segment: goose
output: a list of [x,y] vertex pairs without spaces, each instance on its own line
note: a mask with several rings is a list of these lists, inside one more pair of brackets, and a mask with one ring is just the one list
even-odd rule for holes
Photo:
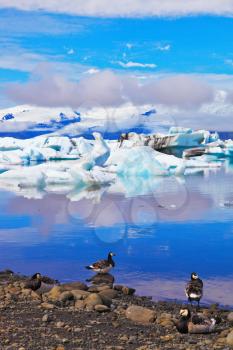
[[198,307],[199,309],[199,304],[201,299],[203,295],[203,282],[199,277],[197,273],[193,272],[192,274],[191,272],[191,278],[189,282],[187,284],[185,289],[185,293],[188,299],[192,306],[192,301],[196,301],[198,303]]
[[40,273],[35,273],[25,284],[24,288],[33,290],[34,291],[38,290],[41,286],[41,283],[42,277]]
[[108,254],[108,258],[105,260],[100,260],[88,266],[86,266],[87,269],[92,270],[97,273],[105,274],[109,272],[114,266],[115,268],[115,263],[112,258],[115,254],[111,252]]
[[216,323],[216,320],[213,318],[209,318],[199,313],[192,315],[191,314],[190,310],[187,308],[182,308],[180,311],[180,316],[179,320],[175,322],[175,325],[177,329],[180,333],[203,334],[210,333],[214,331]]

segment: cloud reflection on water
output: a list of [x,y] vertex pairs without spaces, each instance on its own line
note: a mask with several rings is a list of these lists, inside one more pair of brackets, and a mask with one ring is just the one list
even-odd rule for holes
[[[233,305],[232,258],[232,223],[233,213],[232,208],[221,207],[219,203],[233,197],[232,175],[219,172],[208,176],[191,176],[184,179],[166,178],[147,184],[135,191],[138,195],[132,196],[132,191],[126,193],[120,184],[110,187],[79,192],[73,192],[68,195],[60,193],[43,193],[42,199],[26,198],[20,192],[17,196],[9,192],[1,192],[0,208],[4,216],[0,222],[0,250],[2,265],[28,273],[39,270],[61,280],[86,279],[88,274],[83,267],[94,257],[102,257],[110,249],[117,252],[117,265],[114,272],[118,283],[127,283],[136,288],[138,293],[149,295],[159,299],[184,299],[183,291],[186,278],[192,270],[197,270],[205,281],[205,291],[204,302],[216,302]],[[141,184],[136,182],[131,186],[131,190]]]

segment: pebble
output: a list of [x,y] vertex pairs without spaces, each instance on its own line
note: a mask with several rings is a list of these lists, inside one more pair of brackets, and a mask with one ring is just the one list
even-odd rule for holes
[[83,300],[77,300],[75,303],[75,308],[78,309],[84,309],[85,305]]
[[233,346],[233,330],[227,335],[226,342],[227,344]]
[[[81,288],[79,283],[57,286],[48,291],[42,293],[43,302],[36,299],[41,297],[25,289],[18,284],[0,286],[1,326],[7,323],[6,329],[0,328],[0,336],[2,340],[2,347],[7,350],[24,350],[42,348],[41,338],[46,339],[46,350],[60,350],[71,349],[80,350],[88,348],[92,349],[121,350],[127,349],[144,350],[211,350],[217,349],[224,350],[233,350],[233,312],[219,309],[217,305],[213,305],[211,309],[203,307],[200,311],[209,316],[219,316],[222,320],[221,324],[216,326],[217,332],[210,335],[193,335],[179,334],[173,326],[173,316],[178,313],[179,306],[174,303],[159,302],[155,304],[146,297],[130,297],[130,288],[122,285],[115,286],[111,289],[110,284],[106,284],[107,280],[103,281],[106,276],[98,276],[98,282],[103,282],[89,288],[84,286],[85,291],[77,288]],[[30,306],[30,320],[33,328],[38,333],[38,337],[28,329],[28,317],[26,323],[24,316]],[[65,303],[59,303],[59,300],[68,300],[73,299],[72,307]],[[46,323],[50,321],[50,317],[54,321],[46,328]],[[115,309],[109,309],[112,302]],[[110,312],[105,315],[100,315],[106,311]],[[96,310],[90,313],[84,310]],[[24,348],[23,344],[27,344],[28,348]],[[7,294],[9,302],[5,300]],[[41,304],[38,308],[36,304]],[[4,315],[2,320],[2,312]]]
[[58,328],[61,328],[65,326],[65,323],[61,321],[58,321],[56,324],[57,329]]
[[101,305],[98,304],[96,305],[95,305],[94,309],[99,312],[106,312],[110,311],[109,307],[108,307],[105,305],[99,304]]
[[103,304],[101,297],[96,293],[93,293],[89,295],[88,296],[85,300],[85,304],[87,307],[92,306]]
[[227,317],[227,320],[231,322],[233,322],[233,312],[230,312]]
[[44,309],[51,310],[49,309],[53,309],[56,307],[54,305],[49,303],[44,302],[39,305]]
[[129,306],[125,312],[126,317],[131,320],[138,323],[149,324],[147,323],[152,323],[155,321],[156,317],[155,311],[152,310],[141,306],[133,305],[131,306]]
[[47,314],[43,315],[42,320],[42,322],[49,322],[50,321],[49,316],[50,315]]
[[79,327],[75,327],[74,330],[74,332],[81,332],[82,330],[83,329]]

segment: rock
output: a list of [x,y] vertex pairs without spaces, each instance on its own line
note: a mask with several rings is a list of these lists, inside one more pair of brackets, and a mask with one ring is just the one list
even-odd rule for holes
[[81,332],[82,330],[83,329],[79,327],[75,327],[73,331],[76,332]]
[[107,306],[110,307],[112,304],[112,299],[109,298],[103,295],[101,295],[102,303]]
[[107,284],[112,286],[114,282],[114,277],[110,274],[106,273],[108,274],[98,274],[94,275],[91,279],[88,280],[94,284],[99,285],[103,284]]
[[227,335],[226,342],[227,344],[231,346],[233,346],[233,330]]
[[99,292],[109,289],[111,289],[109,285],[110,284],[104,284],[99,286],[97,285],[96,287],[98,291]]
[[99,286],[91,286],[88,288],[88,292],[97,293],[99,292],[98,287]]
[[221,337],[226,337],[229,333],[230,330],[228,329],[226,329],[222,331],[219,335]]
[[99,294],[101,297],[102,299],[102,296],[107,298],[112,299],[116,298],[118,296],[118,292],[116,290],[112,289],[108,289],[110,288],[103,290],[99,292]]
[[77,300],[75,303],[75,308],[78,309],[84,309],[85,305],[83,300]]
[[108,284],[104,284],[102,285],[93,285],[88,288],[88,291],[91,292],[97,292],[95,293],[100,292],[104,290],[109,289],[112,287]]
[[160,339],[165,342],[166,342],[170,341],[174,339],[174,335],[168,335],[170,334],[164,336],[160,336]]
[[60,286],[63,290],[64,291],[81,290],[85,291],[89,289],[88,288],[87,285],[81,282],[80,282],[76,281],[78,282],[74,282],[63,284],[60,285]]
[[231,322],[233,322],[233,312],[230,312],[227,316],[227,320]]
[[62,287],[60,286],[56,286],[52,288],[49,292],[45,294],[48,298],[50,300],[59,300],[59,298],[61,294],[63,291]]
[[128,307],[125,313],[126,317],[131,320],[137,323],[141,323],[146,324],[152,323],[155,321],[156,317],[155,311],[151,310],[147,308],[135,305],[133,305]]
[[21,293],[22,293],[23,296],[27,297],[31,295],[31,290],[29,289],[22,289]]
[[172,327],[174,324],[172,320],[172,314],[166,313],[162,313],[158,318],[157,316],[156,323],[159,324],[164,327]]
[[133,288],[127,287],[123,287],[122,290],[123,294],[128,295],[133,295],[134,294],[136,290]]
[[129,340],[127,339],[129,339],[127,335],[123,335],[119,337],[119,341],[120,340],[125,342]]
[[31,291],[31,298],[35,300],[41,300],[40,294],[39,296],[35,291]]
[[216,342],[218,344],[225,344],[226,342],[226,338],[222,337],[221,337],[217,339]]
[[44,302],[39,305],[44,309],[50,310],[55,308],[55,306],[54,305],[49,303]]
[[42,322],[46,322],[45,323],[50,321],[50,318],[48,314],[45,314],[42,318]]
[[174,325],[174,323],[170,320],[166,319],[159,323],[160,325],[167,328],[175,326]]
[[105,312],[110,311],[109,307],[108,307],[105,305],[98,304],[96,305],[95,305],[94,309],[99,312]]
[[75,300],[85,299],[86,297],[90,295],[90,292],[82,290],[71,290],[71,292],[73,295]]
[[65,323],[61,321],[59,321],[56,323],[56,327],[59,328],[63,328],[65,325]]
[[69,301],[74,299],[74,295],[71,293],[73,292],[67,291],[63,292],[62,292],[59,297],[59,301],[64,302]]
[[121,290],[125,287],[122,285],[114,285],[114,289],[118,291],[123,291]]
[[87,307],[93,306],[94,308],[94,306],[99,304],[103,304],[101,297],[96,293],[93,293],[89,295],[88,296],[85,300],[84,302]]
[[114,288],[115,290],[120,291],[126,295],[132,295],[134,294],[136,290],[133,288],[121,285],[115,285]]

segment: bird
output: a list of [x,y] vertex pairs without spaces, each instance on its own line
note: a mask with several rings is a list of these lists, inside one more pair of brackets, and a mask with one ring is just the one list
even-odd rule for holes
[[40,273],[35,273],[25,284],[24,288],[33,290],[34,291],[38,290],[41,286],[42,277]]
[[92,270],[97,273],[104,274],[108,273],[114,266],[115,268],[115,263],[112,258],[114,255],[115,257],[115,253],[111,252],[109,252],[108,257],[107,259],[101,260],[98,261],[88,266],[86,266],[86,269],[91,270]]
[[180,315],[179,320],[175,321],[175,325],[178,331],[181,333],[201,334],[210,333],[214,331],[216,323],[216,320],[213,318],[209,318],[203,314],[199,313],[192,315],[191,316],[191,311],[187,308],[182,308],[180,311]]
[[188,299],[188,300],[191,304],[192,307],[192,302],[195,301],[198,303],[198,309],[199,307],[200,301],[203,295],[203,282],[199,277],[197,273],[193,272],[192,274],[191,272],[191,277],[190,281],[186,284],[185,293]]

